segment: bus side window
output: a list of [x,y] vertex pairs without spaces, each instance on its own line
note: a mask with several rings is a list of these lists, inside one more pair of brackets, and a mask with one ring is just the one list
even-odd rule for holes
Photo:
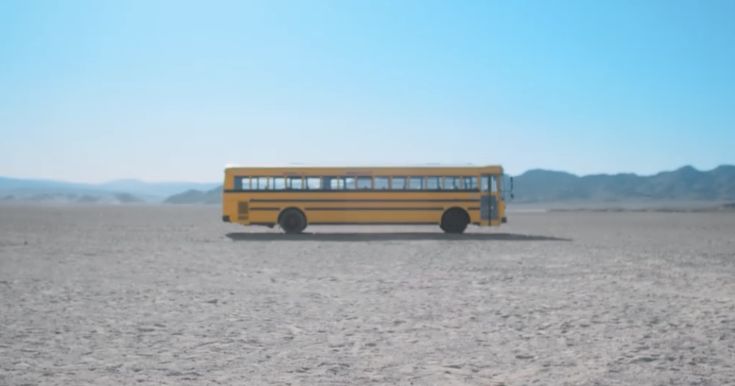
[[366,177],[357,177],[356,184],[357,182],[357,189],[360,190],[368,190],[372,189],[372,177],[368,177],[364,176]]
[[456,190],[455,181],[455,177],[451,176],[446,176],[442,178],[443,182],[442,188],[445,190]]
[[407,187],[411,190],[419,190],[423,189],[423,177],[415,177],[415,176],[409,178],[409,187]]
[[344,189],[349,190],[355,190],[356,188],[356,181],[355,177],[345,177],[344,180]]
[[311,190],[317,190],[322,189],[321,182],[321,178],[319,177],[306,177],[306,189]]
[[426,189],[431,190],[438,190],[439,188],[439,177],[435,177],[431,176],[433,177],[427,177],[426,182]]
[[271,185],[270,189],[273,190],[285,190],[286,188],[286,178],[284,177],[272,177],[273,184]]
[[303,181],[301,177],[289,177],[287,181],[288,185],[287,186],[288,189],[297,190],[302,190],[303,188]]
[[471,190],[477,190],[477,178],[475,177],[464,177],[464,189]]
[[257,177],[257,190],[264,190],[268,189],[268,177]]
[[234,180],[234,190],[239,191],[244,190],[248,190],[245,186],[246,182],[249,182],[248,177],[235,177]]
[[325,177],[325,184],[326,184],[328,180],[328,184],[329,182],[328,189],[333,190],[343,190],[344,188],[344,179],[341,177]]
[[481,191],[483,192],[487,192],[489,188],[489,177],[487,176],[482,176],[481,179]]
[[465,188],[464,183],[464,179],[461,177],[456,176],[453,178],[454,182],[455,189],[462,190],[466,189]]
[[497,178],[499,177],[494,175],[492,176],[491,177],[491,192],[493,193],[497,193],[498,191],[498,183]]
[[388,177],[374,177],[374,189],[377,190],[386,190],[389,188],[389,184]]
[[394,190],[405,190],[406,188],[406,178],[404,177],[397,177],[393,176],[395,177],[391,177],[391,189]]

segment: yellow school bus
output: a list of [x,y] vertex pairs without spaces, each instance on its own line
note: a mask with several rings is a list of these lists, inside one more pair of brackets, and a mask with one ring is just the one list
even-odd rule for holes
[[502,166],[479,167],[229,167],[225,169],[222,210],[223,221],[249,225],[279,226],[287,233],[301,233],[308,225],[325,224],[437,224],[446,233],[462,233],[469,224],[484,226],[498,225],[506,221],[502,187]]

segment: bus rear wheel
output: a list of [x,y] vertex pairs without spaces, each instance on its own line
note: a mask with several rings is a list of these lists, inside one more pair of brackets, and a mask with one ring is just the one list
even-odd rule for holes
[[443,215],[441,220],[440,227],[445,233],[450,233],[459,234],[463,233],[469,223],[469,217],[467,213],[463,209],[457,208],[453,208],[446,211]]
[[291,208],[284,210],[279,217],[279,226],[283,229],[285,233],[290,234],[300,233],[306,228],[307,224],[306,219],[304,215],[300,210]]

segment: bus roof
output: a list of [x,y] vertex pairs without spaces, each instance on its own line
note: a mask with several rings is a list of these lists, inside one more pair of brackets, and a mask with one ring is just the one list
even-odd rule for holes
[[499,165],[475,166],[421,165],[385,166],[300,166],[290,165],[288,166],[228,166],[225,170],[226,173],[243,173],[252,174],[275,173],[312,174],[316,175],[335,174],[406,174],[417,173],[422,174],[436,172],[436,173],[459,174],[471,172],[477,173],[502,174],[504,169]]

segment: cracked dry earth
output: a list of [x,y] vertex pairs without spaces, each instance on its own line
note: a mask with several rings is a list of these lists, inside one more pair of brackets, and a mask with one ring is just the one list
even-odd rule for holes
[[457,385],[735,385],[735,213],[511,213],[509,225],[494,229],[470,228],[466,237],[446,237],[433,227],[312,227],[313,235],[286,237],[266,228],[248,228],[219,222],[218,207],[0,206],[0,385],[167,384],[339,385],[352,384]]

